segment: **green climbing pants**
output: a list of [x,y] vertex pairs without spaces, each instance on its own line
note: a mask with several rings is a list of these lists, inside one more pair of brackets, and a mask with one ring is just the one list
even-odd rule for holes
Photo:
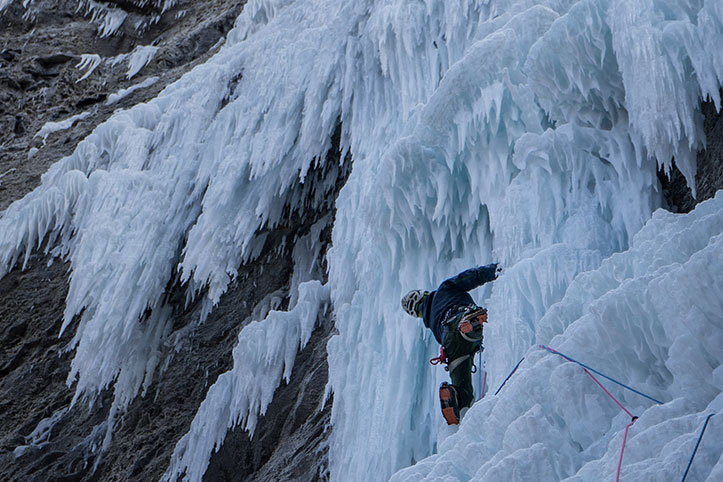
[[463,361],[449,373],[452,383],[456,389],[458,398],[459,408],[467,407],[471,406],[474,399],[474,391],[472,381],[473,356],[480,346],[479,342],[471,342],[463,338],[458,330],[458,325],[462,318],[458,316],[458,319],[452,322],[444,339],[444,348],[450,365],[456,359],[469,355],[467,359]]

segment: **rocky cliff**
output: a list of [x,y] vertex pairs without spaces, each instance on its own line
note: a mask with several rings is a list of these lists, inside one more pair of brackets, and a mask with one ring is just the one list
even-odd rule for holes
[[[335,197],[348,173],[347,168],[313,172],[310,178],[335,176],[339,181],[320,206],[307,201],[303,212],[289,213],[288,221],[270,231],[263,253],[253,264],[239,267],[239,276],[203,325],[197,323],[199,306],[187,306],[178,286],[169,286],[168,295],[174,304],[174,332],[185,332],[184,350],[165,348],[163,373],[143,397],[138,397],[116,423],[110,448],[98,458],[106,429],[111,396],[108,392],[91,406],[80,403],[69,409],[74,390],[65,384],[73,353],[66,350],[75,326],[58,338],[67,291],[69,265],[38,250],[24,270],[17,269],[0,280],[0,443],[0,480],[158,480],[166,468],[175,444],[186,431],[209,386],[232,364],[231,351],[239,331],[250,321],[251,314],[274,297],[288,304],[288,290],[293,268],[293,244],[285,241],[305,235],[313,224],[324,218],[326,225],[320,235],[325,245],[329,245]],[[0,124],[0,210],[32,190],[52,163],[71,153],[79,141],[117,110],[151,99],[173,81],[212,55],[240,12],[245,2],[225,0],[164,2],[140,2],[79,3],[48,0],[31,2],[25,9],[23,2],[13,2],[1,12]],[[242,429],[231,432],[221,451],[214,456],[208,471],[208,480],[267,480],[278,477],[290,480],[314,480],[325,477],[325,444],[331,401],[323,404],[327,373],[324,346],[334,327],[329,311],[320,320],[309,344],[299,353],[291,382],[280,387],[266,417],[259,423],[253,442]],[[139,69],[133,62],[133,55],[151,45],[155,54]],[[124,18],[115,31],[108,33],[113,18]],[[339,152],[333,147],[330,156],[339,161]],[[323,266],[323,251],[317,263]],[[43,430],[52,419],[52,429]]]

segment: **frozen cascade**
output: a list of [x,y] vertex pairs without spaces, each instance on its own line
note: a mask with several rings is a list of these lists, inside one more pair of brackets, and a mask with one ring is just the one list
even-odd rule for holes
[[162,480],[175,481],[182,473],[192,480],[200,480],[205,472],[212,452],[221,446],[229,428],[239,425],[253,434],[259,414],[264,415],[282,378],[289,382],[296,354],[309,341],[318,316],[325,309],[329,296],[329,288],[316,280],[305,282],[299,286],[299,302],[290,311],[271,311],[263,321],[255,321],[243,328],[239,334],[238,343],[234,349],[234,368],[220,376],[210,389],[195,418],[188,433],[177,444],[168,470]]
[[192,423],[190,430],[176,445],[169,467],[162,480],[174,481],[182,475],[191,480],[200,480],[207,469],[211,453],[220,448],[229,429],[240,425],[253,436],[259,415],[264,415],[282,378],[289,383],[296,355],[308,343],[318,318],[324,315],[329,303],[329,286],[321,284],[318,279],[321,275],[317,264],[321,246],[317,241],[321,231],[330,221],[328,216],[313,225],[310,232],[296,243],[293,254],[294,270],[291,282],[288,312],[277,310],[280,299],[272,294],[268,303],[262,302],[253,315],[254,321],[242,329],[238,336],[238,342],[233,351],[234,368],[220,376],[208,392]]
[[[615,374],[645,393],[665,402],[663,406],[607,383],[623,404],[640,418],[631,428],[621,476],[625,480],[676,480],[682,476],[706,415],[723,410],[723,356],[720,349],[723,337],[720,315],[723,305],[723,192],[703,203],[689,215],[675,215],[661,210],[634,236],[630,249],[605,259],[598,267],[575,278],[560,301],[552,305],[534,326],[528,340],[549,345],[608,374]],[[458,432],[441,442],[438,454],[396,474],[392,481],[438,480],[453,467],[458,480],[503,480],[513,472],[519,481],[548,480],[585,481],[614,480],[625,426],[629,419],[580,368],[534,346],[519,347],[519,336],[506,318],[488,326],[485,339],[492,353],[487,364],[495,388],[523,354],[526,358],[498,396],[487,396],[470,409]],[[723,414],[712,417],[689,480],[716,480],[722,466],[723,443],[715,433],[722,428]],[[508,304],[509,279],[530,278],[529,273],[519,273],[517,264],[500,281],[489,300],[490,311],[500,311]]]
[[[263,324],[301,324],[286,342],[302,346],[314,314],[329,296],[339,334],[329,342],[330,389],[334,394],[329,470],[333,480],[387,479],[400,469],[397,480],[503,480],[513,472],[523,480],[594,480],[613,477],[624,418],[577,367],[530,346],[544,341],[665,400],[659,407],[622,393],[622,401],[642,416],[631,431],[625,471],[643,480],[677,476],[706,411],[720,409],[723,379],[717,347],[721,347],[721,195],[684,217],[663,213],[656,172],[676,164],[693,187],[696,151],[703,147],[700,101],[710,96],[719,108],[723,79],[723,5],[717,0],[554,0],[448,1],[414,0],[250,0],[218,52],[146,104],[116,113],[45,174],[40,186],[0,216],[0,276],[44,242],[47,249],[70,260],[72,270],[63,330],[78,316],[70,383],[75,383],[77,401],[115,383],[114,417],[156,376],[160,346],[172,336],[163,293],[170,282],[187,282],[188,299],[201,295],[211,311],[243,262],[255,259],[264,245],[261,228],[281,222],[286,205],[297,208],[310,188],[320,200],[333,186],[303,184],[309,170],[325,161],[333,131],[341,121],[343,150],[351,152],[355,166],[338,199],[327,286],[298,278],[296,311],[270,313]],[[500,280],[472,294],[491,311],[485,353],[490,385],[498,385],[523,354],[527,360],[498,397],[489,397],[472,407],[455,434],[441,421],[435,389],[446,375],[425,363],[438,350],[433,338],[400,310],[399,298],[408,288],[431,287],[466,267],[499,260],[506,270]],[[266,403],[234,389],[237,372],[221,375],[179,446],[170,471],[197,480],[226,430],[244,419],[249,430]],[[721,442],[710,436],[695,467],[701,479],[723,473]],[[233,359],[247,359],[246,348],[253,329],[242,331]],[[241,408],[231,414],[218,412],[229,399]],[[276,349],[269,345],[255,352],[261,359]],[[720,430],[720,417],[714,416],[709,430]],[[292,356],[282,362],[288,375]]]

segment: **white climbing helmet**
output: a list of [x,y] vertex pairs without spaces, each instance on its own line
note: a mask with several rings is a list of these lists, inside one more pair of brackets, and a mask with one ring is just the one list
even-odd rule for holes
[[421,302],[429,295],[429,291],[417,290],[413,290],[408,293],[402,298],[401,303],[403,308],[408,314],[412,316],[421,318],[423,315],[421,311]]

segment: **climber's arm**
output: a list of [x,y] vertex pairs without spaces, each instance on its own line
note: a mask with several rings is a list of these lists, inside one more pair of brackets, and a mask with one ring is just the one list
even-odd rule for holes
[[457,289],[464,291],[469,291],[497,278],[497,263],[487,265],[469,269],[464,271],[456,276],[445,281],[440,287],[441,288],[446,285],[450,287],[453,286]]

